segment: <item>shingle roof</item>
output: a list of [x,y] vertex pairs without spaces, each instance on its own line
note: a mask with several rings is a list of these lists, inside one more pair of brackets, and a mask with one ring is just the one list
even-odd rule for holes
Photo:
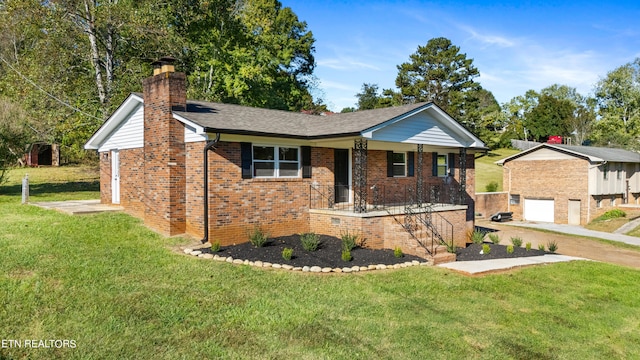
[[217,103],[188,100],[187,105],[187,111],[174,111],[174,114],[193,122],[211,132],[218,132],[248,134],[274,135],[307,138],[313,138],[355,135],[362,131],[422,107],[428,107],[431,103],[419,103],[395,107],[346,113],[334,114],[326,116],[309,115],[301,113],[277,110],[249,107],[232,104]]
[[640,153],[630,151],[616,148],[593,147],[587,146],[573,146],[567,145],[555,144],[551,147],[557,147],[565,150],[571,152],[583,155],[595,160],[600,161],[623,162],[629,162],[640,163]]
[[586,157],[593,162],[601,162],[605,161],[610,162],[617,162],[640,163],[640,153],[622,149],[614,148],[595,147],[587,146],[576,146],[568,145],[543,143],[539,145],[498,161],[495,163],[501,164],[535,151],[541,148],[549,148],[582,157]]

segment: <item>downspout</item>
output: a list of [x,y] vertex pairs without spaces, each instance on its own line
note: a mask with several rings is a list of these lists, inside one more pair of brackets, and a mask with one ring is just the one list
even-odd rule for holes
[[204,218],[204,236],[200,243],[204,244],[209,241],[209,213],[208,208],[209,204],[208,197],[209,199],[208,184],[208,152],[211,150],[215,151],[215,147],[218,143],[220,138],[220,133],[217,133],[215,139],[207,141],[204,148],[203,153],[203,176],[204,198],[203,204],[204,208],[203,210]]

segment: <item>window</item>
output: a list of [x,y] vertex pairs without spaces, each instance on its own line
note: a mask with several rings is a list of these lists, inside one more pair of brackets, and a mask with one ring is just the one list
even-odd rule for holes
[[259,145],[253,145],[253,177],[298,177],[300,168],[299,163],[299,148],[295,147],[263,146]]
[[448,163],[448,156],[446,155],[442,155],[438,154],[437,159],[437,176],[440,177],[444,177],[448,175],[449,164]]
[[511,196],[510,194],[510,204],[513,205],[519,205],[520,203],[520,195],[516,194],[512,194]]
[[606,180],[608,179],[609,165],[608,163],[603,165],[603,176],[604,180]]
[[602,208],[602,199],[600,198],[596,198],[596,207],[598,208]]
[[393,156],[393,176],[396,177],[402,177],[406,176],[406,154],[404,153],[395,153],[394,151]]
[[622,179],[622,164],[618,164],[617,167],[617,178],[618,180]]

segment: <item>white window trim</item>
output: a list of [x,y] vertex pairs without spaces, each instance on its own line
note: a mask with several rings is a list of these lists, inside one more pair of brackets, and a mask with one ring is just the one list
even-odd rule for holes
[[[444,157],[445,161],[444,166],[445,167],[445,171],[444,175],[440,175],[438,170],[437,173],[437,177],[441,178],[445,178],[449,176],[450,174],[449,155],[450,154],[442,154],[438,153],[436,161],[440,161],[439,160],[440,157]],[[443,166],[443,165],[436,164],[437,168],[438,169]]]
[[396,163],[394,160],[393,164],[394,170],[396,166],[402,165],[404,169],[404,170],[402,175],[392,175],[395,177],[407,177],[407,159],[408,157],[406,152],[393,152],[394,156],[396,154],[403,154],[404,158],[404,162],[402,163]]
[[[251,154],[252,156],[252,177],[258,179],[290,178],[289,179],[301,178],[301,151],[299,146],[284,145],[262,144],[252,144]],[[279,173],[280,169],[279,148],[291,148],[297,150],[297,176],[281,176]],[[274,147],[274,160],[256,160],[253,156],[255,147]],[[274,163],[274,176],[255,176],[255,162],[264,163]],[[293,161],[281,161],[284,163],[293,163]]]

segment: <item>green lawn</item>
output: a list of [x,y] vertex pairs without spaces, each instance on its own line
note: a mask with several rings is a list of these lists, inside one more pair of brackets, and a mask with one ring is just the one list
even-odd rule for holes
[[486,186],[490,183],[494,181],[498,184],[498,191],[503,191],[502,176],[503,168],[495,164],[495,162],[502,159],[515,154],[519,152],[519,150],[509,149],[499,149],[490,151],[487,155],[477,158],[476,157],[475,164],[475,192],[486,192]]
[[[0,359],[22,358],[37,359],[166,359],[225,358],[296,359],[520,359],[640,358],[640,299],[637,295],[640,271],[602,263],[574,262],[528,268],[505,274],[480,277],[466,277],[441,268],[421,267],[370,273],[322,275],[265,270],[194,258],[174,252],[170,248],[187,240],[179,238],[164,238],[147,230],[140,221],[124,214],[101,214],[76,217],[21,204],[19,194],[3,195],[5,188],[0,188],[0,327],[1,340],[74,340],[76,348],[0,348]],[[43,197],[64,198],[71,194],[58,189],[49,191],[42,185]]]

